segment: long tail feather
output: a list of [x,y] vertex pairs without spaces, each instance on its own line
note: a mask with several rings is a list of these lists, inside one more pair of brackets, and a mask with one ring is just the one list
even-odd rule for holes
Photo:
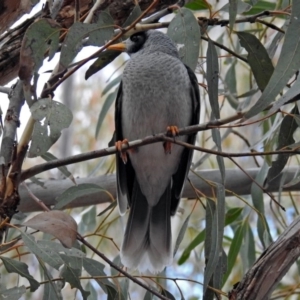
[[135,182],[132,195],[131,208],[127,224],[121,252],[121,259],[123,264],[130,269],[137,269],[142,272],[148,270],[153,273],[157,273],[163,270],[166,266],[170,264],[172,260],[171,241],[171,228],[170,211],[171,191],[169,186],[160,199],[156,206],[152,207],[148,205],[147,199],[143,195],[137,182]]

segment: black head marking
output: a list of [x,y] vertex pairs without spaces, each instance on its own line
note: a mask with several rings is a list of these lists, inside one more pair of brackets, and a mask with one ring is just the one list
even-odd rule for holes
[[147,39],[147,35],[146,32],[138,32],[130,36],[130,38],[129,38],[131,42],[130,44],[130,48],[128,50],[129,53],[135,53],[141,49],[145,43]]

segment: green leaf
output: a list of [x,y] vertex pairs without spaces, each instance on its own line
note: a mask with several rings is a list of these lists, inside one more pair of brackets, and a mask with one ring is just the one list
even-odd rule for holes
[[31,80],[34,73],[38,72],[43,63],[45,57],[45,53],[51,44],[51,54],[57,50],[58,43],[60,32],[60,25],[53,20],[49,18],[43,18],[38,20],[28,27],[22,41],[22,45],[20,51],[20,58],[19,75],[20,79],[30,83]]
[[28,269],[28,265],[22,262],[9,258],[1,256],[0,257],[8,273],[16,273],[23,277],[24,277],[29,280],[30,286],[30,291],[33,292],[36,290],[37,290],[40,285],[38,281],[37,281],[29,274]]
[[116,207],[117,205],[117,201],[115,201],[111,203],[110,202],[109,206],[107,206],[104,210],[100,212],[97,216],[101,216],[102,215],[108,211]]
[[70,203],[76,199],[80,197],[88,195],[97,193],[105,191],[101,187],[95,184],[90,184],[86,183],[88,184],[80,184],[76,186],[73,186],[64,191],[62,194],[55,199],[57,203],[54,207],[53,209],[60,209],[67,206]]
[[51,299],[59,300],[63,300],[61,291],[62,289],[62,287],[61,282],[51,281],[53,280],[53,276],[51,274],[47,269],[44,263],[39,258],[39,262],[43,272],[44,278],[50,282],[45,283],[44,286],[43,300],[53,300]]
[[[191,251],[205,240],[206,229],[204,229],[193,239],[183,252],[181,256],[178,261],[179,266],[180,265],[182,264],[189,258]],[[232,223],[239,217],[243,210],[243,208],[241,207],[236,207],[228,210],[225,217],[225,226],[226,226]]]
[[85,78],[86,80],[94,74],[105,67],[109,64],[117,57],[122,53],[120,51],[108,49],[108,50],[105,51],[100,53],[98,56],[97,60],[89,67],[85,74]]
[[300,68],[300,17],[299,19],[300,11],[300,1],[293,1],[292,10],[291,20],[290,24],[287,29],[284,42],[282,48],[278,62],[268,84],[264,90],[261,96],[250,110],[246,113],[245,118],[250,118],[256,115],[265,109],[275,98],[284,87],[293,74]]
[[174,257],[182,241],[188,226],[188,223],[191,216],[191,214],[189,214],[182,225],[176,240],[175,247],[174,245],[173,257]]
[[100,113],[99,116],[96,127],[95,139],[98,135],[101,128],[103,122],[105,118],[110,107],[111,107],[115,100],[118,92],[118,87],[114,92],[110,93],[105,100],[104,104],[103,105]]
[[194,15],[191,10],[185,8],[181,8],[178,12],[178,14],[173,18],[168,27],[167,35],[174,41],[177,46],[181,60],[188,66],[193,70],[195,70],[197,65],[199,53],[200,41],[201,36],[198,23]]
[[[83,266],[86,271],[93,277],[102,276],[104,277],[108,275],[104,272],[105,265],[95,260],[88,258],[83,258]],[[117,290],[114,284],[109,281],[108,279],[104,278],[94,278],[106,294],[108,294],[107,286],[109,286],[117,292]]]
[[[207,201],[207,207],[206,211],[207,215],[207,226],[209,222],[209,226],[207,228],[207,233],[205,243],[205,251],[205,256],[207,260],[204,276],[203,293],[205,294],[208,285],[210,281],[213,277],[214,272],[220,272],[220,270],[217,271],[216,269],[219,263],[219,260],[223,260],[223,257],[220,255],[223,250],[222,247],[223,234],[225,222],[225,190],[223,185],[216,183],[216,203],[214,203],[210,200]],[[217,284],[214,288],[219,288],[223,282],[213,283]],[[219,274],[218,277],[221,278],[223,274]]]
[[226,214],[225,219],[225,226],[226,226],[234,222],[241,214],[244,208],[242,207],[236,207],[229,209]]
[[[290,113],[291,115],[286,115],[283,119],[283,120],[280,127],[278,139],[277,149],[279,150],[296,142],[293,137],[294,133],[298,127],[297,121],[295,119],[292,115],[300,115],[299,114],[299,113],[297,105],[295,105],[295,106]],[[272,165],[268,172],[267,179],[267,183],[269,183],[279,175],[285,166],[290,156],[290,154],[282,154],[278,156],[276,160],[272,162]]]
[[72,263],[68,262],[68,258],[70,257],[63,255],[61,255],[64,260],[65,260],[65,264],[60,274],[71,286],[71,288],[75,288],[79,289],[84,300],[88,300],[87,299],[90,293],[89,291],[85,291],[82,286],[80,281],[79,277],[81,273],[81,269],[74,268],[72,265]]
[[274,69],[272,62],[265,48],[257,38],[253,35],[247,32],[237,32],[239,38],[241,43],[241,46],[245,48],[248,53],[247,59],[252,71],[258,86],[262,92],[267,85],[273,73]]
[[103,90],[101,94],[101,96],[103,96],[114,87],[120,83],[122,78],[122,74],[118,76],[115,79],[111,80]]
[[[237,0],[237,9],[236,13],[239,14],[241,14],[250,10],[252,7],[251,5],[240,0]],[[230,3],[228,3],[224,5],[220,10],[221,11],[230,12],[230,7],[231,9]]]
[[297,97],[297,99],[299,99],[300,91],[300,82],[299,78],[298,78],[291,88],[287,90],[287,92],[280,98],[274,103],[270,111],[270,114],[277,111],[280,108],[286,103],[291,100]]
[[[76,182],[74,177],[70,171],[68,170],[66,166],[62,166],[57,168],[60,172],[68,178],[75,184],[76,184]],[[40,156],[45,160],[48,161],[56,160],[57,158],[52,153],[48,152],[45,153]]]
[[205,0],[193,0],[195,1],[191,1],[185,4],[184,6],[189,9],[194,10],[203,10],[210,9],[213,7]]
[[170,292],[165,289],[162,288],[161,293],[161,294],[171,300],[176,300],[176,299]]
[[[266,248],[271,241],[272,243],[272,239],[271,236],[269,232],[269,228],[265,217],[264,200],[263,196],[263,192],[259,186],[255,183],[253,182],[251,186],[251,192],[252,200],[254,207],[258,210],[259,214],[257,220],[257,229],[259,238],[264,248]],[[257,183],[263,186],[268,170],[268,166],[266,162],[265,162],[255,179]],[[266,233],[267,235],[264,234]]]
[[82,43],[85,38],[89,37],[88,41],[88,45],[101,46],[111,39],[114,33],[114,23],[112,18],[106,11],[101,11],[100,15],[97,16],[97,24],[89,24],[78,22],[74,23],[69,30],[67,35],[62,45],[61,50],[60,62],[59,62],[61,71],[67,69],[69,65],[73,60],[77,54],[82,48]]
[[237,228],[234,234],[234,237],[231,242],[229,251],[228,256],[228,266],[227,271],[223,278],[223,283],[224,285],[229,276],[232,272],[234,266],[239,252],[242,244],[242,242],[246,233],[248,222],[244,221],[243,221],[241,225]]
[[194,238],[183,252],[181,256],[178,261],[179,266],[180,265],[184,263],[189,257],[192,250],[205,240],[206,230],[204,229]]
[[40,258],[41,259],[46,263],[47,263],[52,267],[58,270],[61,265],[64,263],[58,254],[51,250],[51,248],[46,248],[40,247],[40,244],[37,244],[34,237],[31,235],[24,232],[21,232],[22,238],[24,245],[28,247],[30,251]]
[[147,291],[143,299],[144,300],[152,300],[153,298],[153,294],[151,292]]
[[218,57],[217,52],[215,46],[211,40],[208,41],[207,58],[207,84],[209,99],[212,111],[212,118],[215,119],[219,119],[220,117],[219,107],[218,96],[218,92],[219,72]]
[[26,288],[25,286],[21,286],[19,287],[15,287],[8,289],[0,290],[0,299],[5,300],[5,299],[10,300],[19,300],[22,296],[22,295],[26,293]]
[[238,10],[238,0],[229,0],[229,24],[230,30],[231,32],[235,23],[236,17]]
[[67,106],[59,102],[52,100],[48,98],[37,100],[30,108],[33,120],[36,120],[34,126],[31,145],[29,150],[28,157],[36,157],[47,152],[52,145],[57,141],[61,134],[61,132],[64,128],[68,128],[71,123],[73,118],[72,113]]
[[254,15],[260,13],[264,11],[274,10],[276,7],[276,3],[267,1],[266,1],[249,0],[245,2],[254,6],[248,11],[243,14],[246,15]]
[[237,92],[237,88],[236,73],[235,68],[236,70],[236,60],[230,60],[230,66],[225,76],[225,81],[227,86],[227,90],[225,95],[228,101],[232,108],[236,110],[239,104],[239,103],[236,98]]
[[141,15],[142,11],[139,5],[135,5],[133,9],[126,20],[122,26],[124,28],[130,25]]

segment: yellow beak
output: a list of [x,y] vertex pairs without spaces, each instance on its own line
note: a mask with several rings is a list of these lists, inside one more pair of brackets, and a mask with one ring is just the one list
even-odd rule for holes
[[111,50],[115,50],[123,52],[126,51],[126,47],[125,43],[116,43],[118,44],[114,44],[107,47],[107,49]]

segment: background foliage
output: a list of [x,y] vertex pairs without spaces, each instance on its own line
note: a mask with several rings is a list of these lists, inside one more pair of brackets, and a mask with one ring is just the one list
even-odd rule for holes
[[[282,254],[285,244],[274,247],[283,260],[289,255],[294,258],[282,273],[283,279],[278,284],[247,287],[250,296],[240,296],[239,282],[250,277],[256,263],[264,258],[262,254],[279,236],[284,238],[292,221],[298,221],[299,159],[299,87],[298,72],[300,65],[300,2],[283,0],[216,1],[212,0],[193,0],[163,7],[159,1],[136,3],[127,14],[127,20],[120,25],[109,9],[91,14],[93,3],[82,13],[79,0],[73,3],[71,23],[61,22],[59,12],[65,7],[62,1],[56,13],[50,2],[26,29],[20,50],[18,75],[20,79],[13,93],[9,94],[10,103],[27,112],[28,121],[16,146],[13,142],[6,148],[7,137],[11,137],[9,111],[5,116],[0,160],[3,165],[1,195],[1,228],[6,240],[0,246],[1,272],[0,298],[19,299],[153,299],[202,299],[299,299],[299,265],[296,261],[298,243]],[[129,57],[106,49],[108,42],[124,39],[134,31],[151,28],[163,29],[179,46],[182,60],[194,70],[198,78],[202,101],[200,126],[182,132],[199,131],[190,180],[186,185],[190,196],[181,202],[179,211],[173,220],[174,263],[161,274],[155,275],[122,272],[119,253],[125,221],[120,218],[114,197],[115,193],[91,179],[101,175],[108,180],[109,174],[114,173],[114,146],[99,152],[92,151],[105,148],[113,135],[113,105],[124,64]],[[26,178],[26,186],[20,186],[20,191],[37,185],[49,195],[59,193],[50,209],[35,198],[33,189],[27,196],[39,203],[44,213],[17,213],[11,203],[18,200],[18,188]],[[45,189],[50,177],[65,178],[73,183],[70,188],[55,186],[53,191]],[[261,267],[256,277],[272,278],[279,268],[272,271]],[[217,170],[216,180],[207,180],[206,173],[198,170]],[[0,50],[5,48],[11,29],[0,37]],[[137,278],[150,287],[157,297],[132,281]],[[93,200],[102,204],[84,207],[87,197],[100,197]],[[78,176],[87,178],[86,183],[79,183]],[[242,175],[247,178],[249,189],[241,179]],[[105,195],[110,203],[100,200]],[[200,182],[206,189],[198,189]],[[41,159],[48,161],[43,166]]]

